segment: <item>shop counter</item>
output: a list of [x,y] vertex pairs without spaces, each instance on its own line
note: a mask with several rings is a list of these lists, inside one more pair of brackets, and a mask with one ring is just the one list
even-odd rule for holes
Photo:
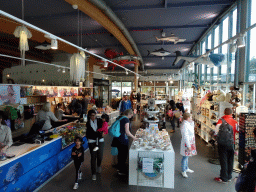
[[[170,145],[169,150],[165,150],[157,149],[149,150],[144,148],[136,149],[132,149],[132,147],[129,151],[129,185],[135,185],[152,187],[173,188],[174,188],[174,182],[175,160],[175,154],[172,145]],[[154,169],[153,173],[147,173],[147,171],[144,171],[143,166],[143,162],[142,162],[144,158],[147,158],[154,159],[154,163],[153,168]],[[155,165],[156,163],[159,167],[156,167]],[[160,166],[163,169],[159,169]]]
[[[42,144],[25,144],[18,146],[12,146],[8,149],[7,153],[16,155],[14,158],[8,159],[4,161],[0,161],[0,191],[20,191],[18,192],[27,191],[33,191],[49,179],[55,174],[62,169],[69,163],[72,161],[71,157],[71,153],[72,149],[75,145],[73,142],[68,145],[63,147],[63,141],[62,137],[57,137],[50,141],[46,141]],[[83,139],[85,141],[84,148],[87,149],[88,147],[87,140],[84,136]]]

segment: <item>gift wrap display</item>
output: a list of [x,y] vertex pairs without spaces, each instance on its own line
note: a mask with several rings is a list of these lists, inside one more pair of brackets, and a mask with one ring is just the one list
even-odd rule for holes
[[160,132],[158,128],[158,124],[150,124],[149,128],[143,129],[139,128],[134,136],[139,139],[133,142],[129,151],[129,185],[135,185],[153,187],[174,188],[174,173],[175,159],[175,155],[170,138],[167,131],[164,129]]

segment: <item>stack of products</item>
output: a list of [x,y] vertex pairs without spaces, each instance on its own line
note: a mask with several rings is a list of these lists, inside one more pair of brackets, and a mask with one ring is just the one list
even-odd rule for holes
[[132,144],[132,148],[135,149],[140,149],[141,147],[147,150],[159,149],[164,150],[170,150],[171,148],[171,143],[170,138],[167,131],[164,129],[161,131],[158,130],[160,129],[151,129],[153,128],[141,129],[140,127],[136,133],[135,137],[140,139],[137,140],[139,141],[134,141]]

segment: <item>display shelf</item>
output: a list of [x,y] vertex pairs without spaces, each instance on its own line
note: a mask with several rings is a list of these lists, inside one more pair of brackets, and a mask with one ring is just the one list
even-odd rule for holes
[[148,123],[158,123],[159,121],[159,119],[155,120],[149,120],[145,118],[144,117],[144,121]]

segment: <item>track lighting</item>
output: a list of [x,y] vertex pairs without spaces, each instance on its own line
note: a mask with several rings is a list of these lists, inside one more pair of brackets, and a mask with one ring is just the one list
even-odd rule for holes
[[58,49],[58,43],[57,39],[52,39],[51,42],[51,49]]
[[107,68],[108,67],[108,63],[105,59],[104,61],[104,68]]
[[57,72],[60,72],[62,70],[59,68],[58,67]]
[[237,47],[240,48],[245,47],[244,36],[243,34],[242,36],[238,37],[237,40]]
[[236,51],[236,43],[232,43],[231,45],[230,43],[230,50],[229,48],[230,52],[231,53],[237,52]]
[[62,73],[65,73],[65,68],[63,68]]
[[128,75],[128,71],[126,69],[126,75]]

